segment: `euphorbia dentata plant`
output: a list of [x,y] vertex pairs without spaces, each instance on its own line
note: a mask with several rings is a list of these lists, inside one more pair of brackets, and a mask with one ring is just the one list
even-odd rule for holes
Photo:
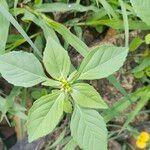
[[66,50],[52,38],[48,36],[46,47],[43,54],[43,65],[51,78],[45,75],[44,70],[39,60],[31,53],[20,51],[15,51],[1,55],[0,58],[0,70],[2,77],[12,84],[16,86],[31,87],[40,83],[44,86],[48,86],[53,87],[54,90],[49,94],[35,101],[29,112],[28,116],[27,125],[29,140],[31,142],[52,132],[58,124],[63,117],[64,112],[72,114],[70,125],[71,135],[73,139],[79,146],[81,148],[85,150],[107,150],[107,132],[106,125],[104,120],[97,110],[104,109],[108,107],[97,91],[90,85],[83,81],[99,79],[107,77],[116,71],[122,66],[128,52],[127,48],[113,46],[115,45],[106,44],[93,48],[82,61],[80,66],[76,70],[72,65],[68,54]]

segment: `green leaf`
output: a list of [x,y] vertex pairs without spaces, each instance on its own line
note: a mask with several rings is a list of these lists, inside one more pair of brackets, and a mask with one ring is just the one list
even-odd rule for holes
[[14,0],[14,13],[16,18],[16,16],[17,12],[16,14],[17,10],[16,10],[19,0]]
[[0,4],[0,13],[2,13],[5,18],[14,25],[14,26],[18,31],[18,32],[22,33],[21,34],[27,41],[35,51],[40,58],[42,57],[39,51],[31,40],[30,38],[19,24],[14,18],[7,10],[8,9],[6,9],[2,6]]
[[72,104],[69,100],[69,97],[67,97],[64,101],[64,107],[63,105],[64,112],[68,113],[72,113],[72,108],[73,108]]
[[147,68],[146,68],[145,72],[148,77],[150,77],[150,66]]
[[[66,41],[73,47],[83,56],[85,57],[88,53],[89,49],[85,43],[84,43],[78,38],[73,34],[63,25],[57,22],[56,22],[49,18],[44,15],[41,15],[41,16],[49,26],[56,30],[59,34],[61,34]],[[95,23],[106,25],[109,25],[113,27],[114,27],[114,23],[115,25],[116,27],[117,25],[117,29],[120,29],[120,25],[122,30],[123,28],[123,21],[121,20],[117,21],[119,20],[101,20],[99,23],[99,21]],[[142,22],[137,21],[131,22],[129,20],[130,29],[132,28],[136,28],[136,29],[140,27],[140,29],[146,30],[150,28]],[[85,26],[87,23],[86,21]],[[90,25],[89,23],[88,25]],[[118,90],[120,90],[119,88]]]
[[77,144],[72,138],[65,146],[63,149],[64,150],[75,150],[76,146],[77,148]]
[[62,35],[62,36],[65,40],[66,41],[79,52],[82,56],[86,56],[89,50],[89,49],[85,43],[83,42],[77,37],[68,30],[67,27],[66,27],[63,25],[57,22],[56,22],[49,18],[44,15],[42,15],[42,19],[43,18],[46,23],[47,21],[48,26],[52,27],[55,30],[60,34]]
[[124,24],[125,36],[125,47],[128,47],[129,39],[129,24],[128,17],[125,4],[122,0],[119,0],[120,5],[121,7],[123,19]]
[[150,34],[148,34],[145,36],[145,40],[146,44],[150,44]]
[[[118,30],[120,29],[124,30],[124,24],[123,20],[117,19],[118,20],[114,19],[101,19],[99,20],[90,21],[82,22],[78,23],[78,25],[94,26],[99,26],[101,25],[110,27]],[[144,30],[148,30],[150,29],[150,25],[148,25],[143,22],[139,20],[134,20],[136,21],[132,20],[129,20],[129,28],[130,30],[134,30],[138,29],[139,31],[139,29]]]
[[74,11],[80,12],[91,11],[89,10],[96,12],[98,11],[98,8],[95,7],[91,5],[92,6],[83,6],[79,4],[73,3],[69,4],[54,2],[56,3],[47,3],[39,5],[36,6],[35,9],[37,12],[59,12]]
[[48,149],[52,149],[56,147],[61,144],[61,143],[65,137],[66,133],[66,127],[60,134],[56,140],[55,140],[53,144],[48,147]]
[[34,0],[34,2],[37,6],[38,5],[43,3],[43,0]]
[[140,72],[135,72],[134,75],[135,78],[139,79],[143,77],[144,77],[144,71],[138,71]]
[[99,94],[93,87],[88,84],[84,83],[77,83],[72,86],[73,91],[72,91],[71,95],[76,102],[83,107],[95,108],[99,108],[104,109],[108,108],[106,104]]
[[83,36],[83,34],[82,27],[78,26],[75,25],[74,28],[75,33],[79,39],[84,41]]
[[32,95],[33,99],[38,99],[43,96],[48,94],[48,92],[46,88],[42,88],[40,87],[38,88],[32,88],[31,97]]
[[48,36],[46,47],[44,51],[43,61],[47,71],[53,78],[58,79],[62,77],[65,78],[68,76],[70,70],[70,66],[71,64],[70,59],[66,50],[53,39],[49,37]]
[[[85,43],[83,42],[73,34],[63,25],[50,19],[44,15],[41,16],[49,26],[55,29],[58,33],[62,35],[65,40],[74,48],[84,57],[88,54],[89,50],[89,49]],[[150,28],[142,22],[136,21],[138,22],[131,22],[133,23],[129,22],[130,27],[129,25],[130,28],[131,25],[133,29],[134,28],[139,29],[140,26],[140,29],[144,29],[146,30]],[[120,26],[121,26],[123,30],[123,22],[121,21],[120,20],[118,24],[118,20],[114,20],[114,22],[111,21],[113,20],[102,20],[101,24],[102,23],[104,23],[104,26],[106,22],[112,26],[116,23],[117,24],[117,28],[121,29],[120,28]],[[119,91],[121,90],[119,89],[118,89]]]
[[[36,36],[34,43],[36,47],[37,47],[41,54],[42,56],[43,50],[45,47],[45,41],[42,34],[40,34]],[[40,59],[38,55],[37,56],[35,51],[33,51],[33,53],[36,57]],[[33,37],[33,36],[32,35],[32,37]]]
[[[22,38],[22,36],[12,35],[13,36],[9,35],[8,40],[8,42],[6,42],[10,44],[6,44],[8,45],[6,47],[6,53],[11,51],[15,49],[26,42],[26,39]],[[30,38],[32,39],[39,35],[39,33],[38,33],[31,35]],[[34,54],[39,58],[40,58],[38,54],[37,56],[37,54],[34,50]],[[12,39],[13,37],[13,41]]]
[[128,98],[126,97],[124,97],[119,100],[112,105],[111,108],[108,109],[103,111],[102,115],[104,118],[106,123],[107,122],[108,122],[112,120],[113,118],[118,117],[123,113],[125,112],[123,111],[132,105],[130,104],[132,104],[138,100],[139,100],[140,97],[144,95],[147,95],[147,92],[150,88],[150,86],[146,86],[148,87],[144,87],[140,88],[135,92],[128,95],[131,100],[132,98],[132,102],[128,101]]
[[132,72],[135,73],[142,71],[146,68],[150,66],[150,57],[145,57],[147,58],[144,58],[140,64],[136,67],[134,68]]
[[59,95],[60,91],[59,93],[58,91],[53,93],[42,97],[36,101],[35,102],[29,112],[28,121],[28,129],[29,141],[32,142],[32,141],[37,139],[40,137],[44,136],[53,131],[56,126],[60,120],[60,119],[63,114],[63,107],[64,95],[63,93]]
[[117,71],[123,64],[127,55],[128,51],[128,49],[124,47],[117,47],[112,45],[104,44],[106,45],[101,45],[101,46],[94,49],[90,51],[88,55],[84,59],[81,64],[78,72],[80,76],[79,77],[80,80],[87,80],[98,79],[102,78],[107,77]]
[[143,40],[139,37],[135,37],[131,42],[129,46],[129,50],[131,51],[135,51],[143,42]]
[[76,105],[72,117],[70,126],[71,130],[71,135],[72,135],[74,140],[77,142],[81,149],[88,150],[99,150],[99,149],[103,150],[107,150],[107,132],[106,125],[103,119],[97,111],[89,109],[83,109]]
[[7,106],[9,107],[13,107],[15,102],[15,97],[19,95],[20,93],[21,87],[13,87],[9,95],[6,97],[7,101]]
[[[5,48],[7,40],[9,28],[9,22],[0,12],[0,27],[1,25],[0,32],[0,54],[3,54],[5,52]],[[8,8],[8,6],[6,0],[0,0],[0,5],[6,8],[7,10]]]
[[46,75],[45,77],[44,72],[42,66],[37,58],[31,53],[29,53],[21,51],[14,51],[0,56],[0,71],[2,75],[2,77],[12,84],[13,84],[17,86],[30,87],[35,85],[45,80],[46,80]]
[[110,4],[105,0],[96,0],[96,1],[101,3],[109,16],[111,15],[112,16],[117,19],[119,17],[117,15]]
[[32,14],[32,13],[27,10],[26,10],[24,14],[23,20],[26,21],[30,21],[34,22],[34,23],[42,28],[44,35],[47,40],[48,36],[51,36],[54,40],[55,38],[55,41],[59,43],[58,37],[57,36],[54,30],[47,25],[42,18],[41,18],[37,15]]
[[3,98],[0,96],[0,113],[1,111],[0,118],[0,122],[5,118],[7,122],[9,125],[10,127],[11,125],[7,117],[6,113],[7,113],[9,109],[7,105],[7,100]]
[[149,8],[150,4],[150,0],[130,0],[131,3],[138,17],[140,17],[143,21],[144,22],[148,25],[150,25],[150,9]]
[[61,82],[54,80],[50,79],[42,83],[43,86],[58,87],[62,86],[61,85]]
[[134,110],[131,111],[131,113],[129,113],[128,118],[122,127],[120,131],[120,134],[129,124],[136,116],[136,114],[137,116],[140,111],[146,104],[149,100],[150,96],[150,91],[149,93],[150,89],[150,88],[147,88],[144,93],[142,93],[139,101],[136,106]]
[[119,81],[118,81],[114,75],[111,75],[107,78],[112,85],[113,83],[113,85],[116,89],[120,91],[120,93],[124,95],[131,104],[132,101],[128,95],[127,91],[123,88]]

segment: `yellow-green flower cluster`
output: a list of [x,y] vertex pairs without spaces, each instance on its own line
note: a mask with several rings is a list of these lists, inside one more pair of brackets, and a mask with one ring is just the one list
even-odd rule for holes
[[68,81],[64,79],[61,79],[60,81],[62,84],[61,89],[66,90],[64,91],[71,92],[72,90],[72,89]]

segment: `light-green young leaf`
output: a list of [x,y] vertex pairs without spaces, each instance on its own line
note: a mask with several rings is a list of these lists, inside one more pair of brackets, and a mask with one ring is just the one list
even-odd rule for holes
[[61,82],[51,79],[47,80],[41,84],[45,86],[56,87],[54,88],[58,87],[56,88],[61,87]]
[[12,51],[14,52],[7,53],[5,54],[0,56],[0,72],[2,75],[2,77],[12,84],[16,85],[17,86],[30,87],[35,85],[45,80],[46,76],[45,78],[44,72],[42,66],[37,58],[31,53],[29,53],[21,51]]
[[142,20],[144,22],[148,25],[150,25],[150,7],[149,9],[150,5],[150,0],[130,0],[131,3],[138,17],[140,17]]
[[103,150],[107,150],[107,132],[106,125],[103,119],[97,111],[89,109],[85,109],[81,108],[78,106],[76,106],[72,116],[70,127],[71,129],[71,135],[72,135],[74,140],[77,142],[81,149],[88,150],[99,150],[99,149]]
[[70,63],[71,65],[70,59],[66,50],[53,39],[49,37],[48,36],[46,47],[44,51],[44,54],[43,61],[47,71],[53,78],[58,79],[61,77],[67,78],[66,77],[68,76],[70,69]]
[[81,64],[79,68],[79,72],[78,72],[80,76],[79,77],[80,80],[90,80],[103,78],[107,77],[112,74],[120,68],[123,64],[127,55],[128,51],[128,49],[124,47],[117,47],[113,45],[107,44],[103,45],[101,45],[101,46],[94,49],[90,51],[88,55],[84,59]]
[[69,139],[71,140],[67,143],[63,149],[64,150],[75,150],[76,146],[77,148],[77,144],[73,139]]
[[69,97],[67,95],[64,101],[64,108],[63,106],[64,112],[68,113],[72,113],[73,106],[72,105],[71,101],[69,101]]
[[72,91],[71,95],[76,102],[81,106],[84,107],[95,108],[99,108],[104,109],[108,108],[107,105],[96,90],[91,86],[89,84],[83,83],[77,83],[72,86],[73,91]]
[[[9,22],[0,12],[0,27],[1,25],[0,32],[0,54],[3,54],[5,50],[5,47],[8,35],[9,27]],[[6,8],[7,10],[8,8],[8,6],[6,0],[0,0],[0,5]]]
[[48,134],[53,131],[55,127],[56,127],[60,120],[62,115],[63,115],[63,108],[64,96],[63,92],[61,95],[59,92],[55,92],[53,93],[42,97],[36,101],[35,102],[29,112],[28,121],[28,129],[29,141],[31,142],[39,138]]

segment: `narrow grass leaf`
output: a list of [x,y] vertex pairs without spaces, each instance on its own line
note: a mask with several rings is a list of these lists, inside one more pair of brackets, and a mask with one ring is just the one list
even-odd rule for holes
[[150,96],[150,92],[148,91],[150,91],[150,87],[147,87],[144,92],[140,95],[140,99],[136,105],[135,109],[130,113],[129,114],[127,119],[120,131],[119,133],[121,133],[125,128],[126,130],[126,128],[129,124],[135,117],[137,114],[138,116],[138,114],[142,108],[146,105],[149,100]]
[[8,9],[3,8],[5,7],[0,6],[0,11],[6,19],[14,25],[14,26],[20,33],[27,41],[39,56],[40,57],[42,57],[39,51],[29,37],[23,29],[19,24],[14,18],[7,10]]
[[[6,53],[5,52],[5,48],[8,36],[9,26],[9,22],[3,15],[1,11],[0,12],[0,54]],[[8,10],[8,6],[6,1],[4,0],[0,0],[0,6],[6,8],[4,9]]]
[[145,87],[138,89],[136,92],[129,94],[129,98],[132,99],[132,103],[125,97],[119,100],[115,103],[113,104],[111,108],[108,109],[103,111],[102,116],[103,116],[105,121],[107,122],[111,121],[114,117],[117,117],[121,115],[125,109],[129,107],[132,104],[138,100],[141,96],[141,95],[145,95],[147,91],[147,89],[149,89],[150,87]]
[[119,82],[120,81],[117,81],[116,77],[114,75],[110,75],[107,79],[108,79],[110,83],[114,85],[114,88],[115,86],[117,90],[118,89],[121,93],[122,94],[131,102],[132,102],[132,101],[128,95],[128,93],[126,91]]
[[61,34],[66,41],[79,52],[82,56],[86,56],[89,50],[89,49],[85,43],[83,42],[77,37],[73,34],[63,25],[57,22],[56,22],[49,18],[44,15],[42,15],[43,19],[47,22],[47,24],[55,30],[60,34]]
[[60,12],[75,11],[79,12],[92,11],[97,12],[98,10],[99,9],[91,5],[89,6],[83,6],[79,4],[75,3],[69,3],[69,4],[54,2],[56,3],[46,3],[39,5],[35,6],[35,10],[38,12]]
[[50,36],[54,39],[55,39],[55,41],[59,43],[59,40],[55,32],[52,28],[48,27],[48,25],[42,20],[43,19],[38,16],[34,14],[33,14],[27,10],[26,10],[24,14],[24,17],[22,19],[25,21],[32,21],[33,22],[40,27],[41,27],[42,31],[43,30],[45,38],[47,39],[49,35]]
[[[83,25],[94,26],[103,25],[116,29],[123,29],[124,31],[124,24],[123,20],[119,20],[113,19],[109,20],[111,19],[100,19],[102,20],[90,21],[77,23],[77,25]],[[141,21],[137,21],[129,20],[129,29],[132,30],[140,29],[141,30],[148,30],[150,29],[150,25],[148,25]]]
[[111,5],[105,0],[95,0],[100,3],[101,3],[109,16],[109,17],[113,16],[113,18],[117,19],[118,17]]
[[125,46],[128,47],[129,39],[129,29],[128,16],[127,14],[125,5],[123,1],[121,0],[119,0],[119,2],[121,6],[123,19],[124,23],[125,37]]

